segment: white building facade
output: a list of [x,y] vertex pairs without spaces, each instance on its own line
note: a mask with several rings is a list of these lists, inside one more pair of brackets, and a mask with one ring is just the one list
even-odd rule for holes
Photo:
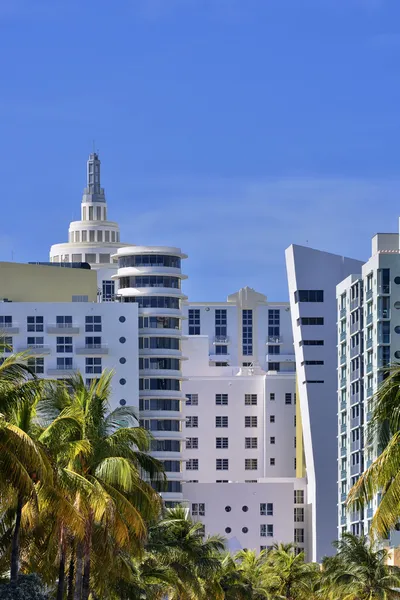
[[80,263],[87,262],[98,274],[98,287],[99,301],[114,301],[116,293],[116,282],[111,278],[117,271],[117,259],[112,258],[119,248],[125,245],[120,242],[120,232],[119,225],[115,222],[108,220],[107,207],[105,192],[101,185],[101,165],[98,154],[94,153],[89,156],[87,163],[87,186],[84,190],[81,205],[81,220],[71,222],[69,227],[68,242],[53,245],[50,250],[50,262]]
[[337,368],[336,285],[351,273],[360,271],[363,262],[301,246],[292,245],[286,251],[286,260],[297,376],[300,411],[308,486],[308,498],[311,508],[311,560],[319,560],[325,555],[333,554],[331,543],[337,538],[336,518],[337,510]]
[[244,288],[221,303],[189,303],[185,310],[183,350],[188,359],[183,365],[183,388],[186,398],[184,409],[185,423],[184,483],[183,494],[193,517],[201,520],[207,533],[219,533],[225,536],[232,551],[242,548],[262,549],[280,541],[294,542],[308,553],[308,521],[306,479],[296,479],[296,426],[295,365],[289,308],[288,303],[269,303],[264,295],[248,288]]
[[112,391],[110,399],[111,409],[120,406],[128,405],[139,408],[138,381],[138,313],[137,306],[116,303],[62,302],[0,302],[0,330],[6,345],[3,355],[8,352],[27,352],[29,356],[28,364],[39,377],[67,380],[73,373],[80,372],[87,384],[99,377],[104,369],[113,370]]
[[[368,533],[371,520],[379,501],[379,496],[375,497],[364,510],[348,512],[345,503],[348,492],[360,475],[378,455],[378,448],[368,440],[367,429],[373,409],[373,396],[386,376],[389,365],[398,362],[400,358],[400,255],[398,234],[376,234],[372,240],[372,257],[358,270],[337,285],[338,369],[338,529],[339,535],[347,531],[359,535]],[[392,541],[399,534],[391,535]]]
[[182,407],[182,362],[185,357],[182,352],[182,304],[186,297],[181,290],[181,281],[187,277],[181,272],[181,260],[187,257],[178,248],[133,246],[119,249],[115,257],[118,262],[118,271],[114,278],[118,283],[118,296],[122,306],[132,304],[138,307],[139,323],[139,382],[138,380],[141,424],[152,433],[154,439],[152,443],[152,454],[163,462],[167,477],[167,488],[163,495],[166,506],[172,506],[182,501],[182,460],[183,456]]

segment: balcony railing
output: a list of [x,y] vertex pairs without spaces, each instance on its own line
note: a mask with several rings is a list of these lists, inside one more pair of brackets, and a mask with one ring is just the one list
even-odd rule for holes
[[350,406],[352,406],[359,403],[361,399],[360,392],[359,392],[352,394],[350,397]]
[[350,358],[354,358],[356,356],[360,354],[360,346],[359,344],[351,348],[350,349]]
[[385,284],[387,285],[379,285],[378,288],[378,295],[382,295],[390,294],[390,284]]
[[373,344],[373,340],[372,338],[368,338],[366,342],[366,346],[368,350],[369,349],[371,348]]
[[372,299],[373,294],[373,290],[371,289],[370,289],[366,291],[366,301],[370,300],[371,299]]
[[267,338],[267,342],[265,343],[276,344],[281,344],[283,341],[283,337],[279,335],[280,336],[268,336]]
[[214,336],[214,343],[221,344],[227,344],[229,341],[229,337],[227,336]]
[[347,499],[347,494],[343,493],[341,495],[341,502],[345,502]]
[[369,315],[368,313],[366,320],[366,324],[369,325],[373,322],[373,315],[371,312]]
[[340,317],[340,319],[342,319],[346,317],[346,308],[341,308],[339,313]]
[[345,401],[342,401],[340,404],[340,411],[342,411],[346,410],[347,406]]
[[85,346],[77,347],[76,350],[76,354],[81,355],[89,354],[96,355],[103,355],[108,354],[109,350],[107,345],[101,344],[86,344]]
[[14,322],[4,322],[0,324],[0,332],[3,331],[8,335],[12,334],[16,334],[19,333],[19,324]]
[[346,338],[346,331],[342,331],[340,334],[340,341],[344,341]]
[[366,371],[367,373],[371,373],[373,369],[373,363],[368,363],[366,367]]
[[358,297],[352,300],[351,299],[350,306],[350,310],[352,311],[360,306],[360,298]]
[[346,378],[341,378],[340,377],[339,382],[341,388],[346,386]]
[[340,449],[340,456],[342,457],[346,456],[347,452],[347,448],[342,446]]
[[352,429],[361,425],[361,417],[359,414],[359,416],[351,418],[350,421],[350,428]]
[[350,449],[350,451],[353,452],[360,450],[361,446],[361,441],[359,440],[355,440],[357,441],[351,442]]
[[351,334],[355,333],[360,330],[361,326],[361,321],[360,319],[355,322],[351,324],[350,325],[350,332]]
[[72,323],[54,323],[56,324],[51,324],[47,325],[47,333],[52,334],[60,334],[64,335],[69,334],[75,334],[79,333],[79,326],[77,326]]
[[341,470],[341,478],[342,480],[347,478],[347,471],[345,470]]
[[361,374],[361,373],[360,369],[355,369],[357,370],[351,371],[350,376],[350,381],[352,382],[360,378]]
[[340,426],[340,431],[341,433],[345,433],[347,428],[347,427],[346,423],[342,423]]
[[340,365],[344,365],[346,362],[346,354],[342,354],[340,357]]
[[371,387],[367,388],[366,393],[366,397],[368,398],[373,396],[373,389],[374,388]]
[[350,465],[350,474],[353,476],[357,474],[361,471],[361,468],[360,464]]
[[50,354],[50,347],[46,345],[42,344],[28,344],[24,346],[23,346],[18,349],[19,352],[25,352],[29,354],[35,355]]

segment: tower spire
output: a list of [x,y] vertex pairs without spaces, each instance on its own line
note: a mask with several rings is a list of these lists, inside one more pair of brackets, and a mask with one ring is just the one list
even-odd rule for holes
[[104,203],[106,202],[104,190],[101,186],[100,171],[101,162],[97,153],[93,151],[89,156],[87,163],[87,186],[84,190],[82,199],[82,203],[93,203],[100,202]]

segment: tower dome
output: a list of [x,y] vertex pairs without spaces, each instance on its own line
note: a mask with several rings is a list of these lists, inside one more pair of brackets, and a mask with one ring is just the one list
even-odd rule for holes
[[87,183],[82,195],[81,208],[81,220],[71,222],[69,226],[68,242],[52,245],[50,251],[50,262],[86,262],[90,264],[91,268],[97,271],[99,296],[102,301],[109,301],[114,299],[118,282],[114,282],[112,277],[117,271],[117,260],[112,258],[119,248],[128,245],[120,242],[120,231],[118,223],[108,220],[107,211],[107,205],[104,188],[101,187],[101,162],[97,153],[91,153],[87,162]]

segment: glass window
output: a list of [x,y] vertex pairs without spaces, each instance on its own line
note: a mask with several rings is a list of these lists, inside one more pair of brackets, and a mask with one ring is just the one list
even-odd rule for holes
[[292,404],[292,394],[290,393],[285,393],[285,404]]
[[215,309],[215,336],[218,338],[226,338],[227,334],[227,309]]
[[245,426],[246,428],[251,427],[257,427],[257,416],[245,416]]
[[27,331],[30,332],[43,332],[44,330],[44,318],[41,316],[28,316],[27,319]]
[[[89,240],[90,242],[94,242],[95,240],[95,231],[93,230],[89,230]],[[94,262],[93,260],[92,262]]]
[[196,437],[188,437],[190,438],[186,438],[186,449],[198,449],[198,438]]
[[56,352],[59,353],[72,353],[73,351],[72,337],[68,336],[64,337],[61,337],[57,336]]
[[0,316],[0,327],[1,329],[8,328],[12,327],[12,316]]
[[218,405],[228,405],[228,394],[216,394],[215,397],[215,404]]
[[186,394],[186,405],[191,406],[189,405],[196,406],[198,405],[198,394]]
[[102,325],[101,316],[86,316],[85,319],[85,331],[88,332],[101,332],[102,330]]
[[36,374],[44,374],[44,359],[42,358],[28,358],[27,363],[28,367]]
[[85,360],[85,370],[86,374],[101,374],[102,372],[102,359],[99,357],[87,357]]
[[94,253],[88,253],[86,254],[85,255],[85,262],[92,264],[96,263],[96,254]]
[[197,428],[198,426],[198,416],[187,416],[186,419],[186,427],[189,428]]
[[299,290],[295,292],[295,303],[302,302],[324,302],[324,290]]
[[102,300],[105,301],[109,301],[114,300],[115,296],[115,282],[112,280],[103,280],[102,285]]
[[242,352],[244,356],[253,356],[253,311],[249,309],[244,309],[242,312]]
[[57,357],[57,369],[60,370],[72,370],[73,368],[73,358],[71,357]]
[[189,329],[189,335],[200,335],[200,310],[198,309],[189,309],[188,313],[189,321],[189,325],[188,323]]
[[5,353],[12,353],[13,351],[13,339],[10,335],[5,337],[0,337],[0,352]]
[[197,459],[187,459],[186,462],[186,469],[189,470],[198,470],[199,468],[199,460]]
[[229,437],[217,437],[216,440],[216,448],[219,449],[228,449],[228,443],[229,445],[228,438]]
[[216,470],[228,470],[229,468],[229,460],[227,459],[222,459],[218,458],[220,459],[216,459]]
[[245,437],[245,449],[257,449],[258,445],[258,438],[256,437]]
[[229,427],[228,426],[228,416],[216,416],[215,419],[216,427],[223,428]]
[[257,470],[258,467],[258,463],[257,459],[252,458],[248,459],[246,457],[245,462],[245,470]]
[[268,312],[268,335],[271,336],[279,336],[280,334],[280,310],[278,309],[269,309]]
[[257,405],[257,394],[245,394],[245,405]]

